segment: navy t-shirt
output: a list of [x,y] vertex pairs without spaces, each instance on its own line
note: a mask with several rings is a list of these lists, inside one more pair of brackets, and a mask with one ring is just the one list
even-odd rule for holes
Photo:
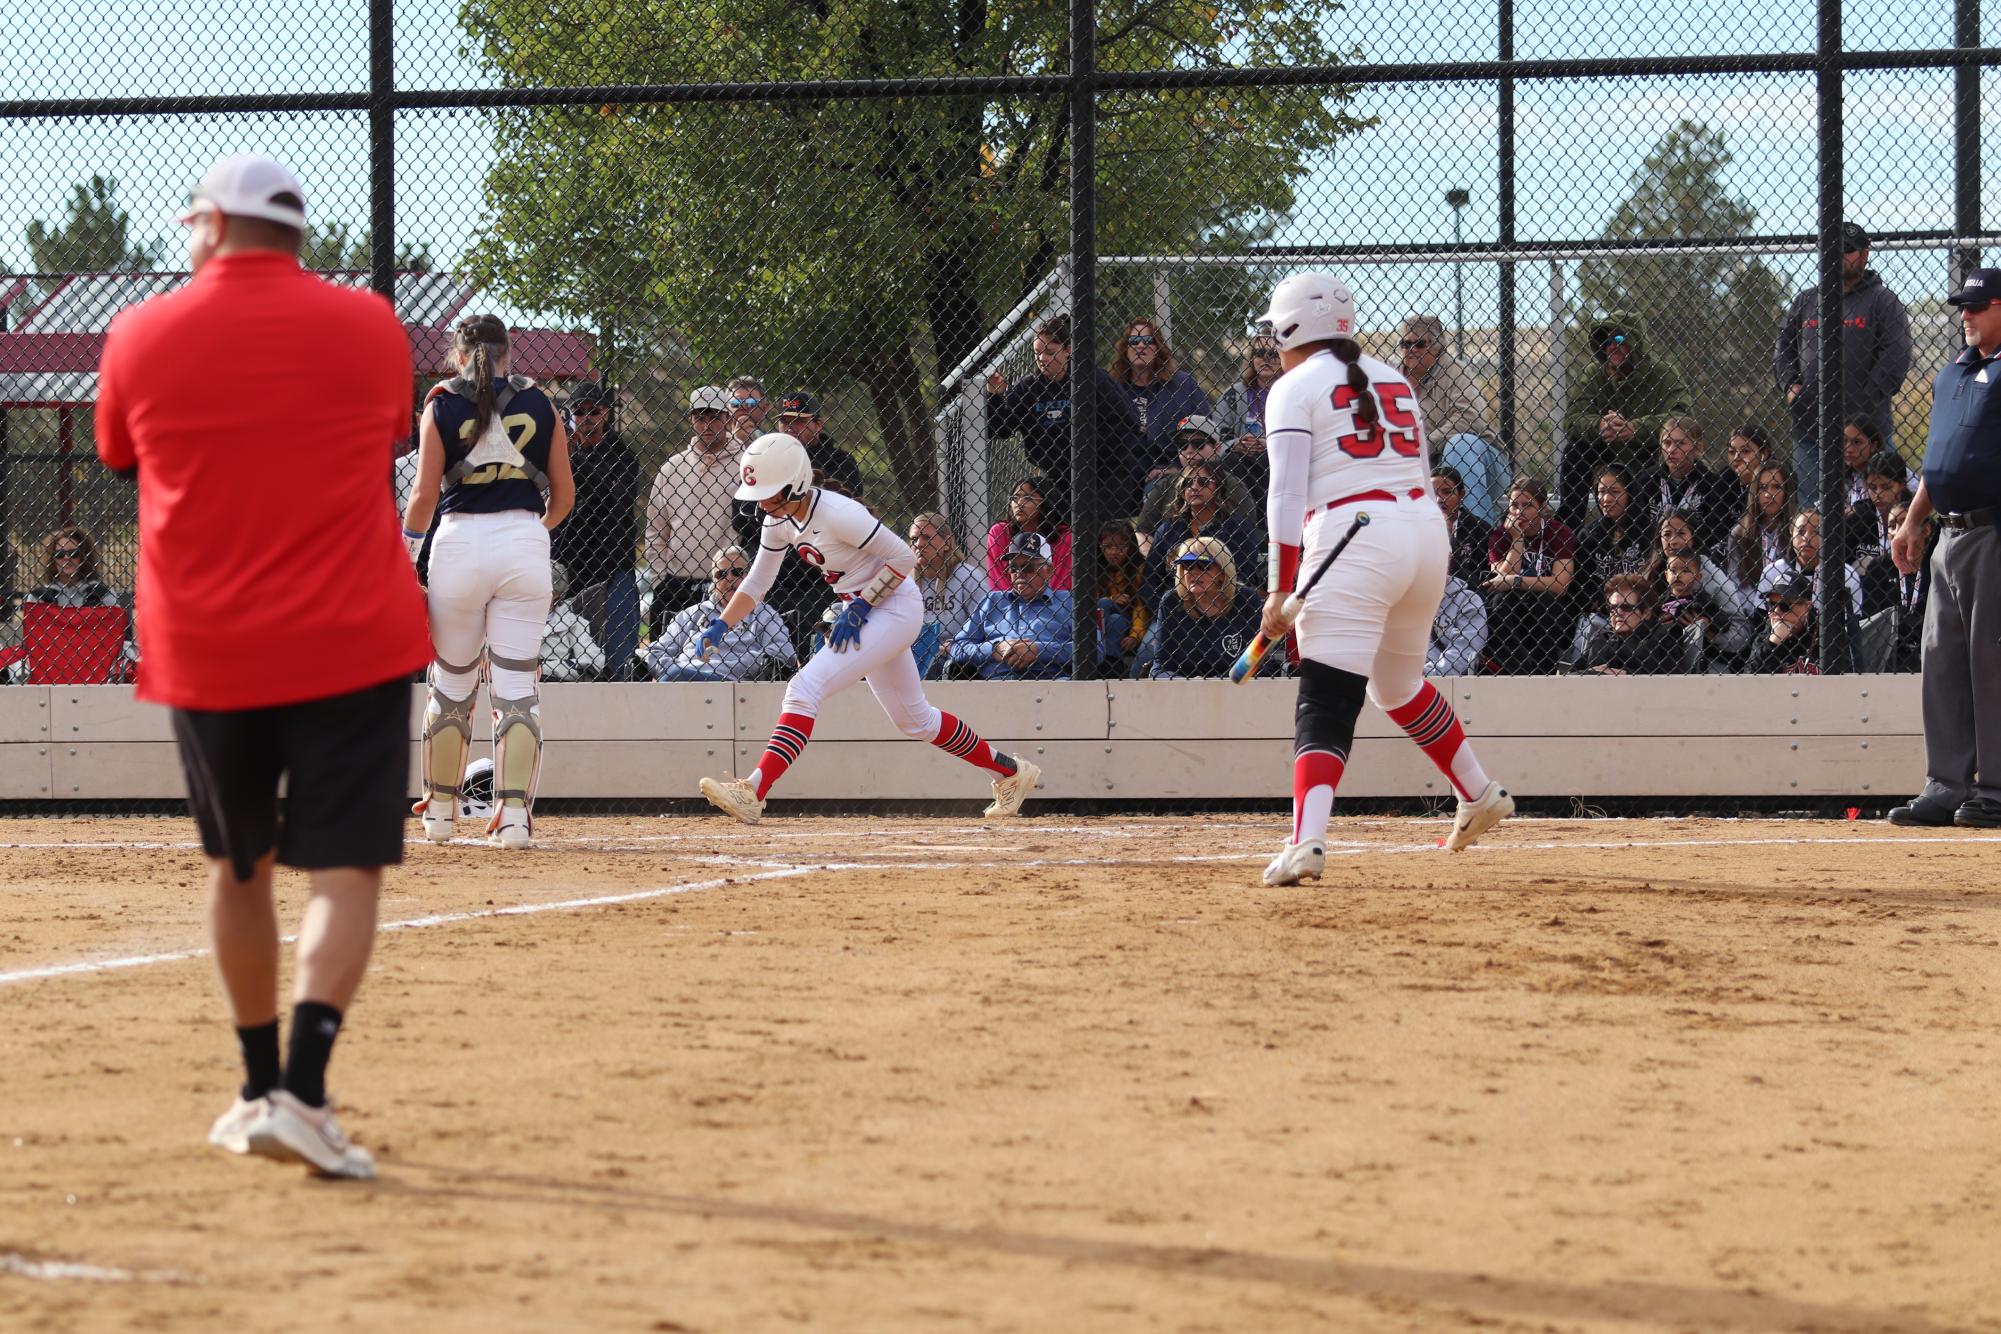
[[1969,348],[1939,371],[1935,379],[1930,431],[1922,471],[1928,498],[1935,509],[1953,514],[2001,506],[2001,353],[1984,359],[1976,349]]
[[[546,512],[542,491],[525,469],[496,461],[469,469],[459,481],[443,488],[439,513],[491,513],[519,509],[540,515]],[[557,417],[552,403],[538,386],[516,389],[499,416],[510,441],[539,474],[546,476]],[[430,399],[429,407],[444,446],[447,474],[475,449],[476,404],[455,392],[445,391]]]

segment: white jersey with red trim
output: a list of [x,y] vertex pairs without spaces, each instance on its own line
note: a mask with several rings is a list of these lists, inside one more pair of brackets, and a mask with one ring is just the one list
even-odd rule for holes
[[795,550],[801,559],[818,570],[835,592],[845,596],[861,592],[887,564],[908,577],[917,562],[910,545],[855,500],[817,487],[811,491],[806,515],[800,520],[766,514],[762,522],[759,549],[740,588],[746,594],[762,602],[775,580],[787,549]]
[[1272,479],[1267,504],[1268,533],[1274,546],[1299,546],[1308,515],[1336,500],[1374,490],[1405,498],[1414,490],[1429,491],[1428,445],[1416,391],[1398,369],[1370,356],[1360,360],[1378,409],[1379,422],[1373,427],[1360,422],[1355,410],[1356,392],[1348,386],[1348,364],[1324,349],[1282,375],[1270,389],[1265,417]]

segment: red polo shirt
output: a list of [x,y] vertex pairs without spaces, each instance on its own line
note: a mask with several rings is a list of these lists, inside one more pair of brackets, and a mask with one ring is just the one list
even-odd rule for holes
[[425,606],[400,535],[389,484],[393,446],[410,432],[413,373],[408,341],[390,305],[376,293],[339,288],[308,274],[286,253],[255,251],[214,258],[185,286],[126,310],[112,322],[103,348],[95,426],[99,456],[112,469],[139,468],[139,558],[135,606],[140,698],[190,709],[233,710],[275,706],[343,694],[414,672],[431,658]]

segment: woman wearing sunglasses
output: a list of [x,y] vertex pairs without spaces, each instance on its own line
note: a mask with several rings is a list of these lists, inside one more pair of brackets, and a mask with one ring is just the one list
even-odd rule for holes
[[1265,438],[1266,406],[1270,389],[1282,372],[1278,344],[1266,329],[1252,339],[1240,379],[1219,395],[1211,415],[1225,444],[1225,458],[1229,467],[1258,495],[1268,490],[1270,474]]
[[120,596],[99,577],[98,553],[94,540],[82,528],[66,527],[55,530],[44,540],[46,555],[42,583],[30,589],[24,596],[24,601],[69,608],[121,605]]
[[1143,318],[1130,321],[1122,334],[1108,372],[1128,398],[1140,423],[1149,480],[1161,470],[1175,467],[1174,450],[1170,442],[1177,422],[1188,416],[1208,414],[1211,400],[1186,370],[1180,368],[1162,330],[1152,321]]

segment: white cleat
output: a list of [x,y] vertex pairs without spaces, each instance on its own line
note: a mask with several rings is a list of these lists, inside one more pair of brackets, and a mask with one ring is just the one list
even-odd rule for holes
[[1013,774],[993,780],[994,801],[983,811],[987,818],[1005,818],[1015,816],[1032,789],[1038,785],[1041,771],[1037,765],[1024,759],[1016,758],[1017,769]]
[[427,801],[421,816],[423,837],[434,843],[447,843],[454,837],[455,809],[456,799],[432,796]]
[[746,824],[755,824],[760,822],[766,802],[756,795],[749,780],[720,780],[704,777],[699,782],[700,792],[717,809]]
[[255,1123],[268,1113],[267,1098],[244,1099],[239,1096],[230,1109],[214,1122],[208,1137],[211,1145],[233,1154],[246,1155],[251,1152],[248,1140],[248,1132]]
[[1515,803],[1506,790],[1496,781],[1490,781],[1476,801],[1459,801],[1452,831],[1445,840],[1448,851],[1461,851],[1473,845],[1483,835],[1515,812]]
[[301,1163],[320,1176],[363,1180],[374,1176],[374,1161],[369,1152],[349,1142],[334,1117],[331,1107],[311,1108],[285,1090],[275,1090],[268,1096],[266,1113],[247,1130],[247,1151],[276,1160]]
[[508,849],[524,849],[532,846],[532,834],[531,827],[525,814],[510,808],[502,812],[496,828],[489,836],[490,842],[500,847]]
[[1288,842],[1281,851],[1268,865],[1263,874],[1263,883],[1268,886],[1294,885],[1307,878],[1318,880],[1322,878],[1325,861],[1324,845],[1316,842],[1300,843]]

